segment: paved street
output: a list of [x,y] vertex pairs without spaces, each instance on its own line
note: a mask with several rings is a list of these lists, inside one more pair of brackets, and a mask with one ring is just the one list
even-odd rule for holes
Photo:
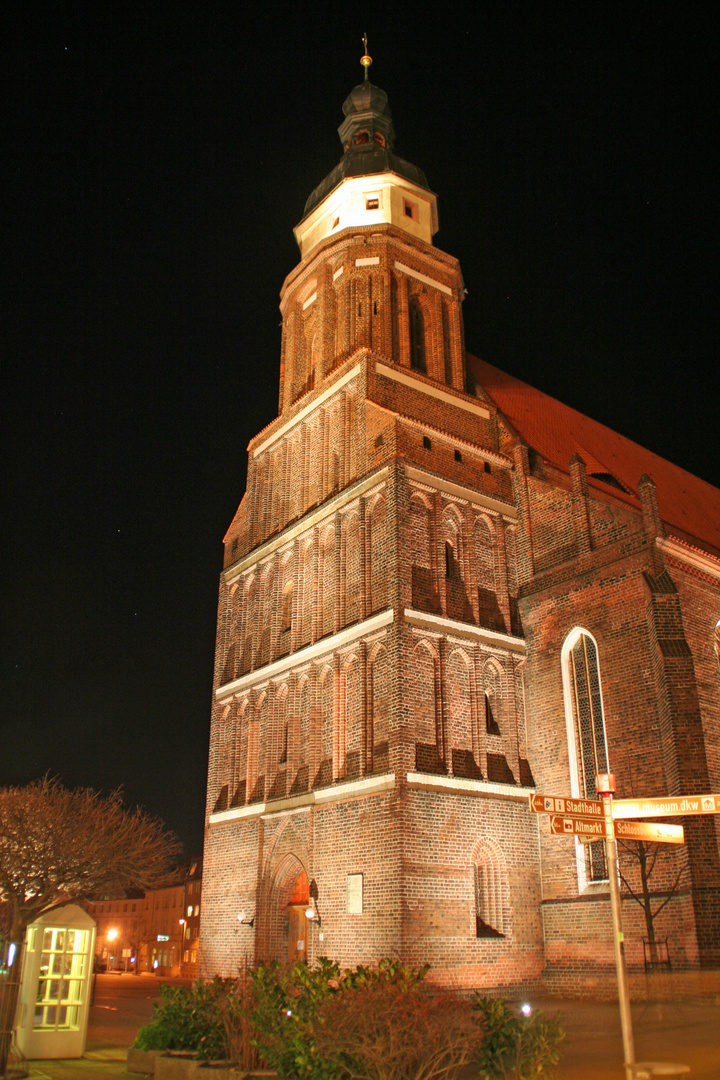
[[[140,1027],[152,1017],[154,1001],[158,999],[160,981],[150,976],[100,975],[97,981],[95,1003],[91,1010],[86,1057],[83,1061],[39,1062],[31,1064],[30,1077],[36,1080],[130,1080],[125,1068],[125,1053]],[[632,1006],[637,1060],[677,1061],[691,1066],[690,1080],[720,1080],[720,997],[647,1006],[641,1004]],[[549,1015],[560,1009],[564,1014],[568,1036],[557,1080],[624,1080],[619,1014],[615,1004],[548,1000],[536,1003]]]

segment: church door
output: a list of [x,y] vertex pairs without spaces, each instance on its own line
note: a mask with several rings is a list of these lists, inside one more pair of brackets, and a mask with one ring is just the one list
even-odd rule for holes
[[309,903],[309,885],[307,875],[303,869],[297,877],[287,909],[288,915],[288,961],[292,964],[296,959],[307,960],[307,920],[305,913]]

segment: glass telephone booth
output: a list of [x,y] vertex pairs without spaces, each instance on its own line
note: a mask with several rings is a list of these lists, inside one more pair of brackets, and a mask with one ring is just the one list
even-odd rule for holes
[[17,1044],[23,1055],[30,1060],[82,1057],[84,1053],[91,986],[96,924],[86,912],[76,905],[68,905],[43,915],[28,928],[16,1024]]

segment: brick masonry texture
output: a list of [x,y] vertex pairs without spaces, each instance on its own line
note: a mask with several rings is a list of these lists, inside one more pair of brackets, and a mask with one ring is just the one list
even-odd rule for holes
[[[720,791],[720,684],[716,631],[720,617],[720,558],[706,542],[665,532],[651,478],[636,478],[636,491],[604,474],[588,483],[586,463],[578,452],[561,468],[523,438],[467,367],[462,324],[463,283],[457,261],[390,224],[344,229],[315,247],[284,282],[279,417],[250,442],[247,490],[227,534],[219,596],[204,854],[201,972],[226,975],[260,959],[328,955],[350,966],[389,954],[431,966],[434,980],[458,988],[539,986],[574,994],[606,994],[614,978],[607,882],[593,849],[550,834],[547,819],[528,811],[528,791],[587,796],[581,714],[585,699],[621,797]],[[672,892],[654,927],[680,968],[720,962],[720,868],[718,820],[686,820],[686,846],[662,850],[649,885],[657,906]],[[643,966],[643,913],[626,892],[623,911],[630,968]],[[619,850],[623,873],[635,890],[641,887],[637,857],[629,845]],[[577,642],[592,658],[578,675]],[[311,895],[321,922],[303,919]]]

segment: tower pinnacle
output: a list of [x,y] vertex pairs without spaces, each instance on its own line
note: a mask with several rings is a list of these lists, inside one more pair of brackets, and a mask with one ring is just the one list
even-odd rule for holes
[[367,34],[365,31],[362,39],[364,47],[364,54],[361,58],[360,63],[365,68],[364,77],[365,81],[368,81],[369,68],[372,63],[372,58],[368,55]]

